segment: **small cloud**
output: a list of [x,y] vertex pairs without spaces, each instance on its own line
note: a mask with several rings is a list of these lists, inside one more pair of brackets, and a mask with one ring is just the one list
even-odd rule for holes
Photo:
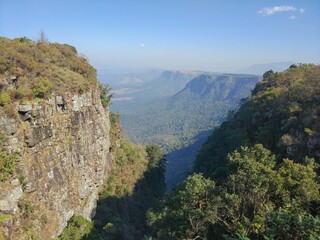
[[302,8],[299,9],[300,14],[302,14],[306,11]]
[[145,47],[144,43],[140,43],[141,48],[142,47]]
[[292,15],[287,19],[292,20],[296,19],[296,16],[294,15]]
[[269,8],[264,8],[258,11],[258,15],[259,14],[263,16],[267,16],[272,15],[276,13],[281,12],[296,11],[297,9],[295,7],[287,5],[283,5],[285,6],[277,6]]

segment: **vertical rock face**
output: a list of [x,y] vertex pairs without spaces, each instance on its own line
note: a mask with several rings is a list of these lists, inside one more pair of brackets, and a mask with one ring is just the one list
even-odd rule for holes
[[0,215],[6,214],[12,216],[0,223],[0,229],[5,237],[12,239],[27,238],[30,234],[40,239],[50,239],[60,234],[70,218],[75,214],[90,218],[94,216],[99,191],[111,168],[111,162],[109,134],[109,122],[108,113],[101,104],[99,90],[95,89],[80,95],[53,96],[45,101],[21,105],[16,105],[17,118],[8,117],[3,111],[0,116],[0,129],[8,135],[4,147],[8,153],[18,153],[17,170],[10,182],[0,182]]

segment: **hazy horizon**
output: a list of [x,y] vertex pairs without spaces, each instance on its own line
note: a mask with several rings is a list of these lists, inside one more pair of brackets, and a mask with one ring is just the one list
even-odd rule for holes
[[107,69],[142,69],[151,68],[185,70],[194,70],[220,72],[234,72],[239,69],[243,69],[255,64],[265,64],[277,62],[312,63],[320,63],[320,1],[312,0],[303,2],[294,0],[272,2],[265,0],[260,1],[250,0],[242,1],[240,5],[235,1],[184,0],[158,1],[96,1],[92,2],[84,1],[43,1],[37,0],[21,1],[17,0],[11,1],[1,0],[0,5],[0,36],[13,38],[25,36],[33,40],[37,39],[41,29],[45,32],[51,42],[67,43],[76,47],[79,52],[87,56],[91,64],[100,71]]

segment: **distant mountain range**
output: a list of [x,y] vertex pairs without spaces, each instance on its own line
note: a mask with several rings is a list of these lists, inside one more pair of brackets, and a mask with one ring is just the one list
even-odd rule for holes
[[184,88],[187,83],[196,76],[200,74],[200,72],[192,71],[167,71],[154,70],[143,73],[136,73],[113,75],[102,75],[101,77],[103,82],[107,82],[113,89],[114,93],[113,102],[116,107],[111,107],[112,109],[116,108],[117,110],[121,109],[125,109],[132,105],[135,107],[140,104],[145,104],[146,102],[150,102],[160,98],[165,97],[171,96],[175,94]]
[[277,62],[265,64],[255,64],[244,69],[234,71],[234,72],[239,73],[248,74],[263,75],[266,71],[273,70],[274,72],[278,72],[283,71],[287,69],[293,64],[296,64],[293,62],[287,61],[289,62]]
[[135,142],[145,144],[158,144],[168,153],[167,157],[169,161],[167,169],[167,184],[171,187],[178,181],[183,180],[185,173],[189,170],[197,152],[201,145],[211,133],[212,129],[220,125],[222,121],[226,119],[229,111],[236,109],[241,99],[249,96],[256,83],[260,78],[259,76],[244,74],[219,74],[195,72],[165,71],[157,74],[153,73],[156,78],[152,80],[149,79],[150,73],[144,78],[140,77],[140,82],[136,81],[132,75],[129,81],[124,84],[127,88],[121,88],[115,92],[115,97],[111,105],[111,110],[120,112],[121,118],[121,122],[125,133],[129,138]]

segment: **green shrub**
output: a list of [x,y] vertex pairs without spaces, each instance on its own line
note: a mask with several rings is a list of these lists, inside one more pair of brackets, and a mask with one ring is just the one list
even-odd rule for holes
[[0,94],[0,105],[3,105],[11,102],[11,99],[7,91],[1,91]]
[[16,155],[14,154],[10,154],[10,155],[6,153],[2,150],[0,150],[0,181],[4,181],[7,180],[14,171],[16,167]]
[[74,216],[68,221],[68,225],[67,226],[62,233],[57,239],[58,240],[79,240],[83,239],[90,233],[93,228],[93,222],[91,222],[88,220],[80,216]]
[[45,77],[39,77],[34,80],[32,88],[32,91],[35,97],[43,98],[47,97],[51,90],[52,90],[53,86],[52,82],[47,78]]
[[11,218],[13,216],[9,214],[4,214],[0,216],[0,223],[5,221]]

